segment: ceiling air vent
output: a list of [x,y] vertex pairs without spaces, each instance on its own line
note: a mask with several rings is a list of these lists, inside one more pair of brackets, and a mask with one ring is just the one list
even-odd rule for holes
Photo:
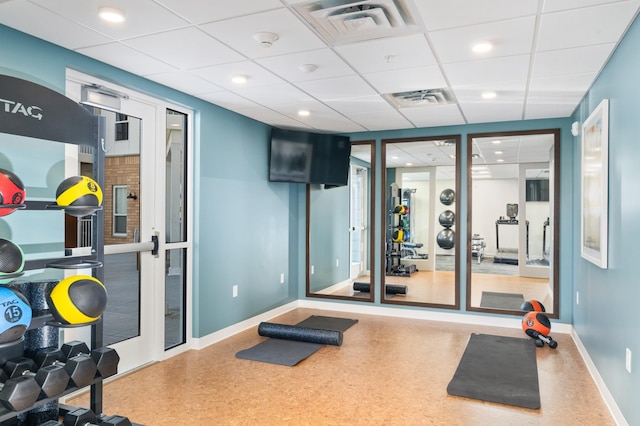
[[297,9],[306,20],[324,36],[330,42],[336,44],[343,44],[397,35],[401,33],[409,33],[418,29],[416,17],[417,15],[410,5],[410,0],[364,0],[360,1],[338,0],[321,0],[297,6]]
[[399,108],[449,104],[454,102],[453,98],[448,90],[444,88],[440,88],[436,89],[428,89],[413,91],[401,92],[382,95],[395,106]]

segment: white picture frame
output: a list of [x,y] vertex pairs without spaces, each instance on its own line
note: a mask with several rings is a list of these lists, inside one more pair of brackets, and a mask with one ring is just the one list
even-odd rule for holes
[[609,114],[609,100],[604,98],[589,116],[582,125],[581,156],[581,257],[587,260],[603,269],[607,269],[608,265],[608,166],[609,128],[608,124]]

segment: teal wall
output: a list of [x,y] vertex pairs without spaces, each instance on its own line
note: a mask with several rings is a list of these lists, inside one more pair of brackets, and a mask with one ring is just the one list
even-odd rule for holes
[[[298,250],[289,250],[299,245],[299,199],[305,185],[267,183],[268,126],[195,98],[102,63],[0,25],[0,73],[29,80],[63,93],[65,89],[65,72],[68,67],[195,110],[194,149],[194,210],[192,217],[194,228],[194,307],[193,311],[194,337],[201,337],[294,300],[298,299]],[[239,284],[239,296],[232,299],[232,287]],[[285,273],[285,284],[280,284],[280,273]]]
[[[603,270],[580,257],[580,153],[581,135],[574,138],[571,144],[574,151],[574,168],[572,176],[573,233],[574,256],[571,263],[574,270],[574,292],[571,296],[575,304],[575,292],[580,292],[579,304],[574,307],[573,324],[579,336],[629,424],[640,425],[640,408],[638,401],[640,390],[640,335],[636,316],[640,294],[640,283],[638,279],[638,245],[640,241],[640,199],[639,195],[640,171],[638,164],[640,157],[640,120],[638,116],[640,109],[640,86],[637,81],[640,74],[640,22],[637,18],[624,39],[575,113],[573,119],[582,124],[603,99],[609,99],[609,170],[608,269]],[[632,350],[632,374],[625,370],[625,348]]]

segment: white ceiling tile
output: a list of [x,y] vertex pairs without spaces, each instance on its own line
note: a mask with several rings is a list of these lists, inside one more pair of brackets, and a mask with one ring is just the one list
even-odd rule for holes
[[[298,52],[326,47],[319,38],[287,9],[281,9],[272,11],[261,13],[209,24],[201,25],[202,29],[227,45],[250,58],[260,58]],[[271,47],[264,47],[252,37],[256,32],[271,32],[277,34],[279,38]]]
[[[279,84],[274,86],[262,86],[235,90],[235,93],[248,99],[258,104],[268,107],[273,107],[279,105],[287,104],[300,105],[301,103],[315,100],[300,90],[289,84]],[[277,96],[273,95],[277,92]]]
[[569,74],[591,72],[589,71],[598,72],[615,47],[614,43],[550,51],[536,53],[532,73],[532,78],[536,78]]
[[418,90],[441,88],[448,86],[438,66],[428,66],[415,68],[374,73],[368,74],[364,76],[374,87],[381,94]]
[[[535,16],[483,24],[440,31],[430,32],[430,37],[435,48],[439,54],[439,59],[444,63],[464,61],[495,57],[525,54],[530,52],[535,29]],[[494,47],[490,52],[479,54],[472,51],[472,46],[482,42],[491,42]]]
[[107,5],[118,9],[124,12],[126,19],[124,23],[118,24],[110,24],[103,21],[98,17],[98,8],[105,5],[102,0],[57,0],[53,2],[49,0],[30,0],[54,12],[60,11],[63,16],[116,39],[123,39],[167,30],[182,27],[189,24],[187,22],[154,2],[150,0],[110,0]]
[[[335,77],[352,75],[356,73],[337,55],[331,50],[327,48],[296,53],[259,59],[255,61],[287,81],[296,82],[325,79]],[[299,68],[302,65],[315,65],[317,68],[312,72],[305,72]]]
[[282,2],[278,0],[231,0],[223,1],[219,0],[211,1],[187,0],[155,0],[159,3],[192,22],[198,24],[226,19],[243,15],[250,14],[283,7]]
[[167,72],[176,70],[175,68],[154,58],[148,56],[118,42],[85,48],[77,49],[78,52],[85,55],[142,76]]
[[516,121],[522,119],[524,102],[514,103],[492,103],[494,104],[478,102],[479,103],[471,103],[463,104],[462,107],[463,113],[466,118],[468,123],[496,122],[501,121]]
[[532,119],[541,119],[550,118],[567,117],[571,116],[576,107],[576,103],[572,103],[562,104],[561,103],[555,104],[550,103],[542,104],[527,104],[525,112],[525,119],[529,120]]
[[[501,102],[505,101],[510,102],[514,100],[521,101],[527,89],[527,80],[521,80],[515,81],[507,80],[495,82],[489,85],[475,85],[457,86],[453,88],[454,93],[457,101],[462,103],[471,102]],[[489,100],[483,99],[483,92],[495,92],[496,98]]]
[[433,31],[441,29],[459,27],[481,23],[497,21],[526,16],[535,15],[537,11],[538,1],[488,0],[480,1],[456,0],[416,0],[415,2],[424,23],[429,31]]
[[638,10],[638,1],[622,2],[541,15],[538,40],[536,50],[541,51],[576,47],[616,42],[625,30],[628,24]]
[[412,123],[400,114],[398,111],[393,110],[389,112],[381,112],[353,113],[349,115],[351,119],[369,131],[375,131],[393,129],[404,129],[413,127]]
[[447,105],[436,105],[412,108],[401,108],[400,112],[417,127],[429,127],[455,125],[460,125],[465,124],[464,118],[456,104],[451,104]]
[[528,74],[530,54],[514,56],[453,63],[444,65],[445,72],[452,86],[460,86],[480,83],[490,85],[506,81],[526,80]]
[[555,93],[573,94],[572,98],[579,94],[579,99],[587,91],[597,76],[596,72],[590,73],[572,74],[532,79],[530,83],[529,91],[530,95],[535,95],[540,97],[545,96],[555,97]]
[[543,13],[547,13],[554,12],[571,9],[574,9],[617,2],[621,0],[545,0],[542,11]]
[[[243,61],[234,63],[213,66],[194,69],[191,72],[217,85],[230,90],[237,90],[241,87],[246,88],[282,84],[284,81],[262,67],[250,61]],[[238,86],[231,81],[231,77],[242,74],[248,78],[245,86]]]
[[189,27],[146,36],[130,39],[123,43],[143,51],[156,58],[172,65],[180,69],[186,69],[226,63],[242,61],[244,57],[203,32],[193,27]]
[[219,92],[205,93],[198,95],[198,97],[209,102],[227,109],[235,111],[241,108],[261,108],[260,106],[245,98],[229,91],[221,91]]
[[199,77],[184,71],[174,71],[166,73],[162,73],[146,76],[149,79],[192,95],[224,90],[222,88],[211,83]]
[[239,108],[233,111],[240,114],[261,122],[269,124],[276,127],[283,128],[305,130],[314,130],[310,126],[290,118],[275,111],[274,111],[260,107],[258,108]]
[[424,66],[436,64],[436,60],[423,33],[402,37],[381,39],[334,47],[336,51],[351,65],[360,73],[369,73]]
[[[10,27],[33,35],[69,49],[74,49],[114,41],[108,37],[69,20],[48,10],[28,2],[20,1],[10,1],[8,2],[0,2],[0,23]],[[66,29],[61,32],[61,28]]]
[[357,76],[347,76],[345,77],[340,77],[323,80],[317,80],[297,83],[296,85],[302,90],[314,97],[323,101],[347,98],[354,98],[374,95],[378,95],[367,83]]
[[372,113],[396,113],[395,108],[390,105],[381,95],[370,96],[350,98],[343,98],[323,101],[332,108],[348,116],[355,114]]

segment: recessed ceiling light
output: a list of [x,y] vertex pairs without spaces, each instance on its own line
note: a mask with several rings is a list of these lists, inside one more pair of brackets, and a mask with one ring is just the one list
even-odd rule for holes
[[245,75],[236,75],[232,77],[231,80],[234,84],[244,84],[248,81],[248,77]]
[[504,159],[497,159],[497,162],[504,162]]
[[495,151],[496,156],[497,155],[499,155],[503,154],[503,151]]
[[406,166],[413,166],[413,163],[409,162],[408,163],[407,161]]
[[495,99],[497,96],[496,92],[488,91],[482,93],[482,98],[486,100]]
[[398,160],[400,158],[397,156],[392,156],[393,161],[394,160]]
[[500,140],[496,140],[492,141],[492,144],[500,144],[503,142]]
[[121,10],[111,7],[100,7],[98,10],[98,14],[100,18],[108,22],[115,23],[120,23],[124,22],[125,18],[124,14]]
[[310,115],[310,111],[308,110],[299,110],[298,113],[299,116],[305,116],[305,117]]
[[486,41],[485,42],[481,42],[476,44],[472,47],[473,52],[478,53],[485,53],[491,51],[494,45],[490,42]]

